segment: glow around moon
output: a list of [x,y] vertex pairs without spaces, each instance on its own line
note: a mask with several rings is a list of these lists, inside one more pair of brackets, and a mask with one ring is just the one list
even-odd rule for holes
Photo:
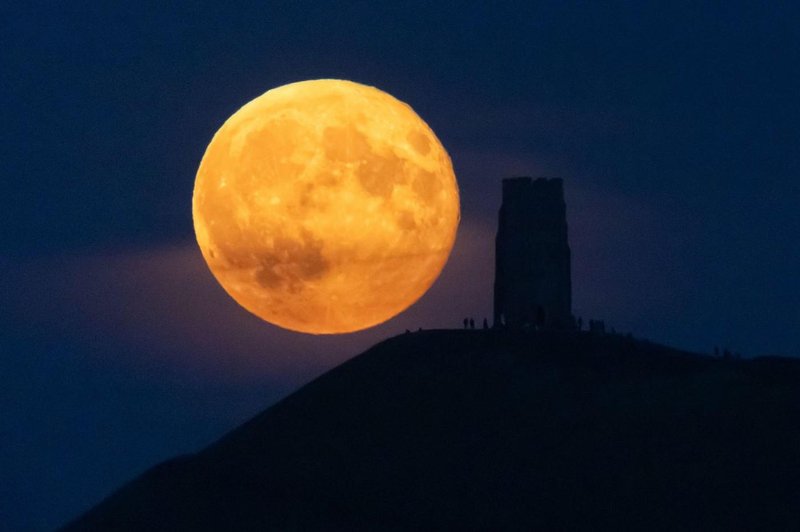
[[458,189],[450,158],[431,129],[409,106],[376,88],[341,80],[316,80],[294,83],[273,89],[245,105],[224,123],[207,148],[196,177],[193,200],[194,227],[199,246],[215,278],[237,302],[252,313],[280,327],[315,334],[352,332],[382,323],[408,308],[426,292],[441,272],[453,246],[460,215]]

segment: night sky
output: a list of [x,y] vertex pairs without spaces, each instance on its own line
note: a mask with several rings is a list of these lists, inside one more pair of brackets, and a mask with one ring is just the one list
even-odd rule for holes
[[[572,254],[575,315],[604,319],[619,331],[703,353],[726,347],[747,356],[773,353],[800,357],[800,132],[800,9],[796,2],[630,3],[614,6],[592,3],[404,2],[259,2],[248,5],[142,2],[77,6],[82,2],[22,3],[6,6],[0,21],[0,154],[5,192],[0,198],[0,529],[48,529],[63,523],[151,465],[177,454],[195,451],[304,383],[382,339],[409,329],[459,326],[464,316],[490,316],[494,236],[502,177],[526,175],[564,178]],[[191,192],[198,163],[215,130],[240,106],[269,89],[289,82],[317,78],[342,78],[373,85],[410,104],[433,129],[451,155],[461,191],[462,220],[455,249],[439,281],[421,301],[399,317],[370,331],[337,337],[313,337],[280,330],[246,313],[223,292],[207,269],[193,238]]]

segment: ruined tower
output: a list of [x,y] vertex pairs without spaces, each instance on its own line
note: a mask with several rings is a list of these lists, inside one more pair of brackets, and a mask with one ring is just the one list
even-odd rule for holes
[[516,177],[503,180],[502,200],[496,243],[494,298],[494,322],[496,326],[503,324],[508,327],[570,328],[574,325],[571,310],[571,269],[562,179]]

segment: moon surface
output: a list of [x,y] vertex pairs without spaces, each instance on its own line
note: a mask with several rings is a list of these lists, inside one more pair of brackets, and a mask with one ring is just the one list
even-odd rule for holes
[[417,301],[436,280],[447,260],[454,243],[460,216],[458,187],[449,156],[433,132],[411,107],[379,89],[349,81],[324,79],[294,83],[275,88],[249,102],[229,118],[216,133],[203,156],[196,178],[193,197],[193,221],[198,244],[212,273],[228,294],[247,310],[273,324],[291,330],[316,334],[346,333],[374,326],[390,319]]

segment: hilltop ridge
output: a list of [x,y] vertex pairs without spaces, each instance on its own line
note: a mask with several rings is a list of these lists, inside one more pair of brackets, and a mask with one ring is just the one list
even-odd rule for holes
[[656,529],[709,527],[796,528],[800,521],[800,361],[785,359],[719,360],[621,336],[573,332],[515,332],[499,330],[444,330],[407,333],[384,341],[315,380],[198,453],[159,464],[65,527],[69,530],[305,530],[577,528],[626,527]]

